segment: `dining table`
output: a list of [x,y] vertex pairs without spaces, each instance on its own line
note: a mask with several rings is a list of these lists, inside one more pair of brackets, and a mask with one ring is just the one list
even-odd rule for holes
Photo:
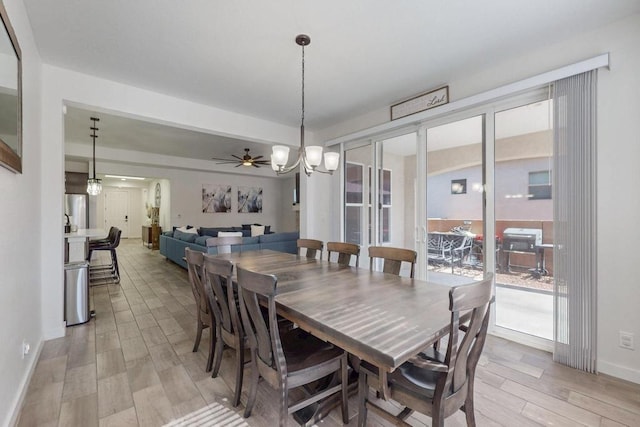
[[216,255],[248,270],[275,275],[277,279],[275,302],[278,314],[319,338],[338,346],[353,355],[377,367],[380,373],[379,391],[384,399],[389,397],[387,375],[419,352],[427,348],[448,333],[450,323],[449,298],[450,285],[442,283],[413,279],[286,253],[267,250],[257,250]]

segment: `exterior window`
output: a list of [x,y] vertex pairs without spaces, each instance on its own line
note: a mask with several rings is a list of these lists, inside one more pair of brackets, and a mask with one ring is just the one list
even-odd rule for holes
[[[380,176],[380,180],[379,184],[381,188],[380,197],[380,222],[379,239],[380,243],[391,243],[391,238],[390,223],[392,193],[391,188],[391,170],[387,169],[382,169]],[[369,167],[368,177],[369,181],[369,185],[371,188],[371,167]],[[371,196],[369,196],[369,214],[371,219]],[[369,236],[369,241],[372,242],[371,229],[370,225]]]
[[551,178],[551,172],[547,170],[548,171],[543,171],[529,172],[529,177],[528,196],[529,200],[552,199]]
[[387,243],[391,242],[391,229],[390,231],[391,218],[390,220],[392,201],[391,170],[383,169],[381,175],[381,218],[380,241],[383,243]]
[[363,189],[364,179],[363,175],[364,169],[362,164],[346,162],[345,173],[345,241],[351,243],[362,244],[361,228],[362,224],[364,187]]

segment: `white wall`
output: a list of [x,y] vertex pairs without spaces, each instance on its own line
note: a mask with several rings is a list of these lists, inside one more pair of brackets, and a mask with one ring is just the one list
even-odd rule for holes
[[[48,248],[40,240],[43,235],[40,218],[47,216],[60,235],[63,231],[61,217],[64,191],[62,185],[56,193],[56,209],[50,209],[41,203],[42,184],[41,165],[41,113],[40,106],[42,65],[32,35],[29,22],[22,2],[18,0],[3,0],[22,51],[23,73],[23,174],[15,174],[0,166],[0,223],[4,224],[0,243],[0,265],[2,294],[0,298],[0,376],[0,425],[8,425],[17,414],[15,410],[20,401],[25,385],[37,356],[42,337],[42,329],[40,308],[41,300],[41,288],[47,276],[42,273],[42,259]],[[24,359],[20,358],[23,338],[31,344],[32,352]],[[55,242],[54,250],[62,252],[62,237]],[[62,158],[61,154],[53,159]]]
[[[640,214],[640,198],[629,196],[629,191],[621,191],[621,184],[640,183],[640,169],[637,165],[640,154],[640,63],[640,15],[635,15],[607,26],[532,52],[524,52],[521,56],[458,76],[451,76],[449,83],[451,99],[456,100],[604,53],[610,52],[610,70],[600,70],[598,80],[598,158],[597,163],[598,217],[598,369],[602,372],[640,383],[640,345],[634,352],[618,347],[618,331],[630,331],[640,338],[640,311],[637,307],[640,296],[636,269],[637,255],[634,250],[620,250],[640,240],[640,229],[637,225]],[[388,121],[388,107],[338,124],[316,133],[316,139],[323,141]],[[317,192],[329,192],[339,188],[339,181],[335,180],[323,189],[318,187]],[[309,212],[307,223],[314,223],[314,213],[321,219],[327,215],[325,211]],[[334,223],[328,234],[339,233],[339,224]]]
[[[88,107],[97,111],[115,111],[141,118],[168,124],[176,124],[189,129],[203,130],[228,136],[259,141],[285,144],[298,139],[298,129],[234,113],[91,76],[62,69],[48,65],[43,65],[42,127],[47,129],[42,146],[42,157],[48,161],[42,163],[42,182],[46,183],[47,191],[42,194],[42,203],[52,212],[61,212],[64,174],[64,135],[62,109],[63,104]],[[47,339],[62,336],[65,332],[62,316],[63,284],[63,270],[62,229],[59,225],[59,215],[42,215],[42,229],[48,232],[42,236],[47,255],[43,260],[42,276],[47,278],[43,291],[43,299],[48,302],[42,305],[42,319],[44,334]],[[96,168],[99,174],[105,171],[98,161]],[[166,158],[167,167],[173,167],[172,158]],[[141,174],[145,176],[163,177],[153,174]],[[114,169],[113,173],[128,174],[123,171],[119,172]]]
[[[160,181],[162,194],[160,214],[160,224],[163,230],[169,230],[174,226],[190,225],[199,227],[236,226],[248,223],[258,223],[272,226],[272,231],[294,231],[295,227],[291,218],[295,218],[291,209],[292,201],[292,192],[290,180],[273,177],[267,178],[248,175],[233,175],[216,172],[208,172],[173,169],[166,169],[149,166],[126,165],[106,162],[101,162],[99,172],[108,171],[113,174],[163,177],[151,182],[148,191],[148,199],[153,201],[155,184]],[[232,213],[202,213],[202,184],[226,184],[232,186]],[[237,213],[237,192],[239,186],[263,187],[263,213]],[[134,238],[138,234],[132,232]]]

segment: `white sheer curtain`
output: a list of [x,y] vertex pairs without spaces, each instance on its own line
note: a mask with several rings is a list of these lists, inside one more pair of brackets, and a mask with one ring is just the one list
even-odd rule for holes
[[593,70],[554,82],[554,159],[553,182],[554,216],[554,264],[555,294],[554,361],[589,372],[596,372],[596,331],[597,271],[596,246],[596,104],[597,70]]

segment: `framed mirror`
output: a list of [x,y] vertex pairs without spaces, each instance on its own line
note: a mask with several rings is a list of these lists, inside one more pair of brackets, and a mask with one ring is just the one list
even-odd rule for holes
[[0,1],[0,16],[3,26],[0,30],[0,165],[16,173],[22,173],[22,101],[21,96],[22,92],[21,71],[21,53],[14,30],[11,25],[4,5]]

